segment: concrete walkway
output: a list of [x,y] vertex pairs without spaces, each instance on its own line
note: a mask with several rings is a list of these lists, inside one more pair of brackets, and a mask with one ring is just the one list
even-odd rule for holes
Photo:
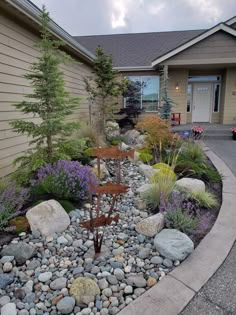
[[[180,314],[183,315],[231,315],[236,314],[236,242],[234,245],[225,261],[211,279],[209,280]],[[234,174],[236,177],[236,141],[228,140],[206,140],[205,143],[208,147],[224,161]],[[235,206],[235,216],[236,214],[236,204]]]

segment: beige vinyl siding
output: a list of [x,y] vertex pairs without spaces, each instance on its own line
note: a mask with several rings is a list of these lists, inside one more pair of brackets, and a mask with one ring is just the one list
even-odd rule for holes
[[[26,94],[32,93],[32,89],[29,81],[22,77],[29,70],[31,63],[35,61],[39,53],[35,46],[40,37],[16,23],[8,17],[0,14],[0,177],[7,175],[13,171],[12,164],[15,158],[21,155],[28,147],[28,143],[29,139],[25,136],[19,135],[12,131],[9,122],[14,119],[24,119],[37,121],[38,119],[30,115],[24,115],[15,109],[13,104],[23,101]],[[70,120],[79,121],[86,124],[89,118],[88,111],[88,107],[87,94],[84,87],[83,78],[85,76],[91,75],[91,69],[89,65],[76,63],[72,65],[62,65],[61,68],[65,76],[65,81],[67,89],[73,96],[81,98],[79,110],[69,117]]]
[[205,60],[209,59],[209,64],[214,59],[222,59],[222,63],[226,62],[227,58],[236,58],[236,42],[235,37],[222,31],[220,31],[203,40],[172,57],[165,62],[170,65],[178,61],[182,61],[182,64],[184,64],[184,61],[192,61],[196,60],[200,65],[201,60]]
[[224,108],[223,117],[223,123],[226,124],[236,124],[236,67],[231,67],[233,68],[228,68],[226,72],[226,76],[225,83],[226,81],[225,90]]
[[[187,104],[187,93],[188,75],[189,71],[186,69],[169,69],[168,74],[169,75],[168,88],[169,95],[173,100],[176,104],[173,109],[173,112],[180,112],[181,114],[181,124],[185,124],[187,121],[187,114],[186,110]],[[179,88],[180,89],[176,90],[176,85],[178,83]]]

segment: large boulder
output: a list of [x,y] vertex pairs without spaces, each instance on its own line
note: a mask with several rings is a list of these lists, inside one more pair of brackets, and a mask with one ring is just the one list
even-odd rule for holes
[[120,136],[120,131],[119,124],[113,121],[109,121],[106,123],[105,130],[105,135],[107,140],[111,140]]
[[131,144],[135,144],[137,143],[137,139],[140,135],[140,132],[134,129],[130,130],[128,130],[124,135],[126,142],[126,143]]
[[144,164],[140,164],[139,167],[139,171],[148,178],[152,177],[154,175],[160,171],[157,169],[152,168],[154,167]]
[[60,203],[55,200],[48,200],[50,201],[45,201],[32,208],[27,212],[26,216],[28,220],[32,232],[36,231],[40,232],[42,236],[50,236],[55,233],[59,233],[65,231],[70,224],[70,220],[69,216],[64,209],[60,204]]
[[75,299],[78,304],[82,303],[87,304],[91,303],[89,302],[94,302],[96,295],[100,294],[100,290],[96,282],[92,279],[83,277],[78,277],[80,278],[75,279],[72,284],[70,289],[70,293]]
[[4,247],[0,254],[2,257],[5,256],[14,256],[15,261],[16,259],[17,264],[21,265],[25,263],[25,262],[36,254],[36,250],[34,246],[28,244],[23,242],[18,242],[20,243],[11,244]]
[[164,229],[159,233],[157,234],[154,240],[154,245],[157,251],[163,256],[173,261],[177,260],[182,261],[190,254],[192,253],[194,249],[194,245],[191,239],[185,234],[175,229]]
[[148,237],[153,237],[163,229],[164,225],[164,216],[162,213],[158,213],[158,214],[151,216],[137,223],[135,228],[137,232],[144,235]]
[[205,191],[205,183],[202,181],[198,179],[190,178],[183,178],[181,179],[176,181],[176,185],[185,190],[187,190],[191,192],[200,192]]

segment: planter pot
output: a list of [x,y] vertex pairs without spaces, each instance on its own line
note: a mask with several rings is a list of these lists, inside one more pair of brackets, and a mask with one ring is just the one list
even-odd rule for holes
[[233,140],[236,141],[236,132],[233,132],[232,135]]
[[202,133],[201,132],[193,131],[192,131],[191,135],[192,133],[192,138],[196,140],[197,140],[201,139]]

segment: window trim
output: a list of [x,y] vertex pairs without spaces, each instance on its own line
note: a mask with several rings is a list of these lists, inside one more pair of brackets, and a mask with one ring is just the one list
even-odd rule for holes
[[[158,78],[157,91],[158,96],[157,105],[157,109],[152,111],[148,110],[143,111],[146,113],[158,113],[160,105],[160,75],[129,75],[124,77],[127,79],[129,79],[129,77],[139,77],[139,78],[140,81],[143,82],[143,80],[140,80],[140,78],[145,77],[154,77]],[[141,93],[140,105],[142,106],[140,108],[142,111],[143,107],[143,93]],[[126,97],[123,97],[124,101],[123,105],[125,109],[126,107]]]

